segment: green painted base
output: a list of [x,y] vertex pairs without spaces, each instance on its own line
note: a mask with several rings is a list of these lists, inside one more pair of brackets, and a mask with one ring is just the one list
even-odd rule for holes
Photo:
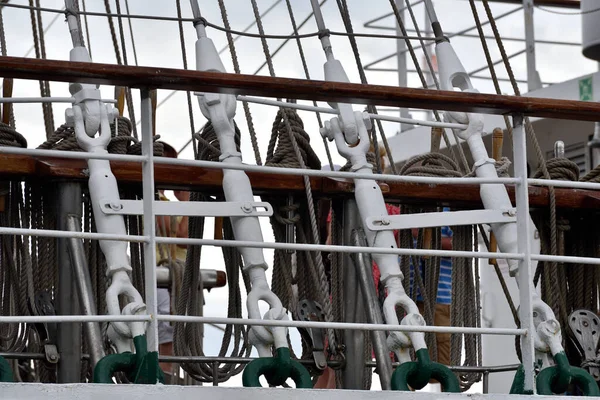
[[164,374],[159,365],[157,352],[147,352],[147,343],[145,335],[141,335],[133,338],[136,353],[124,352],[126,353],[108,355],[98,362],[94,370],[94,383],[113,383],[113,377],[116,372],[122,372],[126,374],[129,380],[137,384],[151,384],[164,383]]
[[409,391],[413,389],[419,390],[426,386],[432,378],[437,380],[441,385],[444,392],[460,393],[460,385],[457,376],[445,366],[431,361],[427,349],[421,349],[416,352],[417,361],[404,363],[397,367],[392,376],[391,381],[392,390],[405,391]]
[[289,348],[277,348],[275,357],[269,358],[260,358],[249,363],[245,368],[242,376],[242,380],[244,387],[262,387],[259,380],[260,376],[265,376],[269,384],[275,386],[280,386],[284,384],[287,379],[291,378],[295,383],[297,388],[312,388],[312,381],[310,375],[304,366],[291,358],[290,352]]
[[0,356],[0,382],[13,382],[13,378],[12,371],[8,362],[4,358]]

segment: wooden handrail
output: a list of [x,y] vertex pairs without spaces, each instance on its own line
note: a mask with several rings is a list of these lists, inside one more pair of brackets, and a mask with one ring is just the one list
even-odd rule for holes
[[[579,9],[581,5],[580,0],[534,0],[534,5],[538,6],[555,7],[575,9]],[[521,5],[523,4],[522,0],[488,0],[491,2],[496,2],[512,4],[517,5]]]
[[600,118],[600,103],[591,102],[457,92],[335,82],[221,73],[150,67],[122,66],[109,64],[85,63],[12,57],[0,57],[0,76],[9,78],[58,81],[65,82],[83,82],[140,88],[150,88],[225,93],[271,97],[381,105],[385,106],[472,112],[495,114],[517,114],[558,119],[596,121]]
[[[54,158],[42,158],[20,155],[0,154],[0,180],[20,179],[33,181],[40,180],[44,182],[62,180],[88,181],[87,164],[82,160]],[[384,195],[388,201],[430,205],[446,205],[455,207],[474,208],[482,207],[478,185],[472,184],[449,185],[443,184],[388,183]],[[158,188],[202,191],[207,194],[222,194],[222,171],[197,167],[155,164],[155,184]],[[304,185],[301,177],[295,176],[247,172],[256,195],[270,194],[286,196],[291,193],[304,195]],[[556,188],[557,207],[567,209],[600,209],[600,191],[574,189]],[[313,177],[310,181],[315,198],[343,198],[352,196],[354,188],[352,183],[326,178]],[[139,163],[112,161],[111,167],[121,186],[141,187],[142,177],[142,169]],[[529,187],[530,203],[532,207],[548,207],[549,200],[547,187]],[[514,186],[507,185],[508,192],[514,203]]]

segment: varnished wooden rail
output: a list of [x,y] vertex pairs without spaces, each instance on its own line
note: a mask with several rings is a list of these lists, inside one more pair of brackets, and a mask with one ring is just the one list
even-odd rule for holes
[[[534,5],[538,6],[555,7],[575,9],[579,9],[581,5],[580,0],[534,0]],[[523,4],[522,0],[488,0],[491,2],[496,2],[512,4],[517,5],[521,5]]]
[[107,64],[85,63],[12,57],[0,57],[0,77],[69,82],[83,82],[140,88],[150,88],[224,93],[270,97],[382,105],[386,106],[487,113],[492,114],[519,114],[558,119],[594,121],[600,120],[600,104],[596,102],[571,101],[542,98],[536,98],[430,90],[377,85],[368,85],[310,80],[208,72],[162,68],[126,66]]
[[[33,181],[40,180],[44,182],[66,180],[87,181],[87,164],[82,160],[51,158],[38,158],[30,156],[0,154],[0,180],[21,179]],[[431,205],[444,205],[468,208],[482,207],[479,195],[479,186],[474,184],[454,185],[436,184],[388,183],[389,187],[384,194],[389,201]],[[155,164],[155,183],[157,187],[167,189],[197,190],[209,194],[222,194],[222,171],[195,167]],[[252,172],[247,172],[256,195],[287,195],[294,192],[303,197],[304,191],[303,179],[299,176],[277,175]],[[565,209],[600,209],[600,191],[556,188],[557,207]],[[312,177],[310,182],[316,198],[342,198],[352,196],[354,184],[333,179]],[[142,177],[141,165],[137,163],[112,161],[111,167],[121,186],[141,187]],[[529,187],[530,203],[532,207],[547,207],[549,202],[547,187]],[[508,192],[514,203],[514,187],[508,185]]]

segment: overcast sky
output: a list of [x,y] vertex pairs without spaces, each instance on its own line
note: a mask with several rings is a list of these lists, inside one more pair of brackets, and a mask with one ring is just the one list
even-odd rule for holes
[[[139,65],[183,68],[177,22],[133,20],[132,25]],[[544,82],[559,82],[596,71],[597,63],[584,59],[578,46],[537,45],[538,70]],[[178,149],[189,140],[190,132],[185,93],[180,92],[158,109],[157,116],[157,134]],[[538,39],[577,42],[581,40],[581,17],[577,15],[556,15],[540,9],[535,10],[535,34]],[[9,56],[22,56],[26,55],[33,44],[29,11],[5,8],[3,12]],[[435,0],[437,14],[446,32],[455,32],[475,24],[467,0]],[[106,17],[88,17],[93,61],[104,63],[117,63]],[[29,147],[37,147],[44,139],[41,105],[15,105],[16,127],[29,140]],[[348,0],[355,31],[394,34],[394,31],[363,29],[364,22],[392,11],[387,0]],[[47,58],[68,60],[71,43],[67,27],[62,16],[45,35]],[[253,74],[265,59],[259,39],[241,38],[235,43],[242,73]],[[295,41],[291,41],[273,60],[276,76],[305,78]],[[290,34],[291,26],[285,3],[274,0],[257,0],[262,12],[275,3],[280,3],[262,22],[268,34]],[[452,42],[467,71],[482,67],[485,63],[479,39],[455,38]],[[277,110],[271,107],[251,105],[263,162],[272,124]],[[358,39],[362,62],[366,64],[395,51],[397,42],[392,39]],[[131,14],[176,16],[175,0],[129,0]],[[232,29],[242,30],[254,20],[250,1],[225,0]],[[302,40],[312,79],[323,79],[324,56],[318,39],[314,37]],[[360,82],[356,64],[347,38],[335,36],[332,40],[335,55],[341,60],[351,81]],[[325,153],[314,113],[300,112],[314,148],[325,164]],[[523,13],[519,12],[497,22],[501,33],[508,37],[523,37]],[[208,295],[205,315],[225,316],[226,289],[215,289]],[[330,0],[322,7],[326,22],[330,30],[345,31],[335,2]],[[246,122],[239,106],[237,122],[243,132],[242,147],[245,162],[254,163]],[[200,5],[204,17],[212,23],[223,26],[217,1],[201,0]],[[195,66],[194,45],[196,32],[189,21],[184,26],[189,69]],[[366,72],[369,83],[397,86],[397,73]],[[15,81],[14,96],[39,96],[38,82]],[[223,269],[223,263],[218,249],[203,250],[203,267]],[[206,354],[217,354],[220,345],[219,331],[206,327]],[[297,24],[310,13],[310,0],[292,0]],[[513,59],[513,67],[518,79],[526,79],[525,55]],[[224,33],[208,28],[208,33],[219,50],[227,45]],[[129,27],[125,25],[128,62],[135,65]],[[52,84],[52,96],[69,96],[67,84]],[[492,82],[478,79],[472,81],[481,92],[493,92]],[[104,12],[104,3],[99,0],[86,0],[88,11]],[[65,105],[54,105],[54,116],[56,127],[63,122]],[[205,123],[194,97],[193,104],[196,130]],[[506,42],[507,53],[511,54],[524,48],[524,43]],[[43,0],[42,6],[52,8],[63,8],[62,0]],[[503,4],[491,4],[498,15],[516,7]],[[421,27],[424,21],[424,8],[420,5],[414,8],[417,20]],[[230,54],[227,50],[221,55],[227,70],[233,72]],[[395,68],[397,59],[393,58],[377,65],[383,68]],[[386,136],[394,135],[399,128],[393,124],[385,124]],[[192,17],[189,2],[182,0],[183,16]],[[407,80],[410,87],[419,87],[417,76],[412,73]],[[317,31],[313,19],[300,32],[305,33]],[[273,240],[268,223],[263,223],[265,240]],[[104,99],[113,96],[113,87],[102,87]],[[394,19],[389,17],[379,22],[382,26],[394,27]],[[489,41],[493,59],[498,60],[500,56],[496,46]],[[52,20],[55,14],[43,13],[44,27]],[[268,40],[271,52],[280,44],[281,40]],[[136,115],[139,119],[139,94],[134,93]],[[508,83],[501,83],[502,89],[506,94],[513,94]],[[339,164],[345,163],[331,146],[335,162]],[[158,102],[168,96],[170,91],[158,91]],[[181,153],[181,157],[193,158],[191,147]],[[212,237],[212,222],[206,226],[206,237]],[[12,4],[27,4],[26,0],[11,0]],[[265,251],[268,261],[272,261],[272,251]],[[479,7],[481,19],[486,20],[483,8]],[[505,69],[499,68],[499,76],[506,77]],[[258,73],[268,76],[268,70],[264,68]],[[229,383],[239,385],[239,378]],[[408,69],[414,69],[409,58]],[[521,85],[521,90],[526,93],[526,85]],[[258,32],[255,26],[249,31]],[[112,0],[112,12],[116,3]]]

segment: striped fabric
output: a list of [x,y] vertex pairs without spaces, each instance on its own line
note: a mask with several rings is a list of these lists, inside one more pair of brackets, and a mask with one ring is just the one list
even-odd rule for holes
[[[451,305],[452,281],[452,262],[451,258],[443,257],[440,261],[440,273],[436,301],[438,304]],[[413,290],[415,290],[414,278],[414,267],[411,262],[410,266],[409,285],[409,294],[412,298]],[[442,227],[441,232],[442,237],[452,237],[452,230],[448,227]],[[425,278],[422,259],[419,266],[419,270],[423,279]],[[417,301],[423,301],[419,288],[416,288],[417,292]],[[445,207],[444,211],[449,211]],[[416,239],[414,243],[416,249]]]

